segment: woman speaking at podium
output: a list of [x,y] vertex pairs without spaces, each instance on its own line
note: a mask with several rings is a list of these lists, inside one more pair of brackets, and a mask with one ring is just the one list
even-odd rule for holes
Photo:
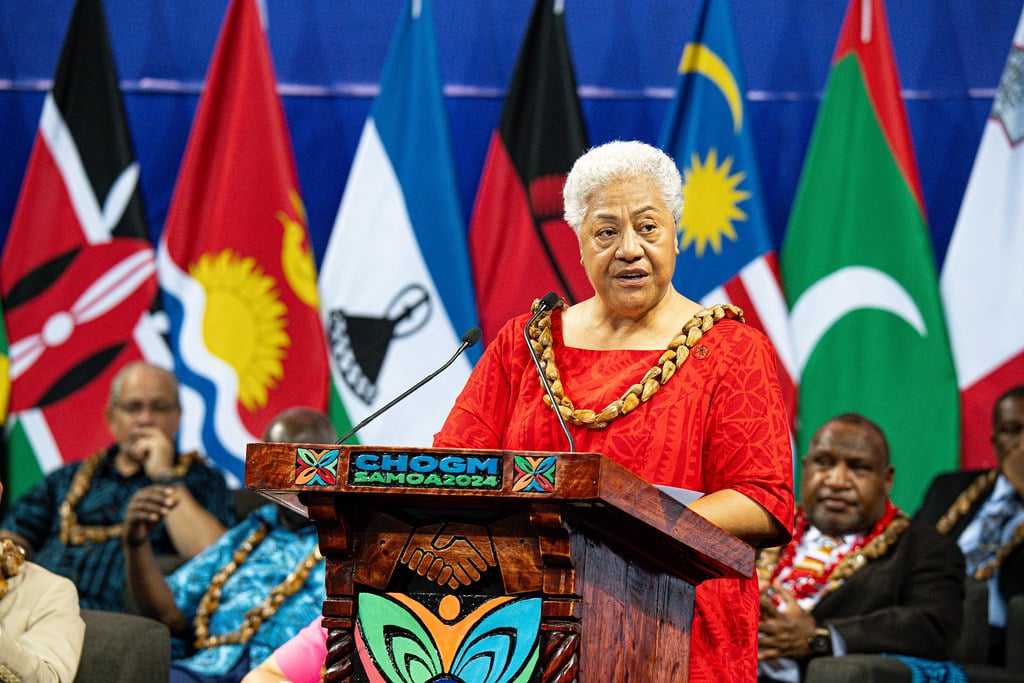
[[[739,309],[723,304],[706,309],[677,292],[671,282],[678,252],[676,231],[683,205],[681,178],[673,161],[660,150],[639,142],[615,141],[592,149],[575,161],[564,188],[565,219],[578,235],[582,263],[596,295],[570,307],[550,296],[536,303],[534,311],[509,320],[486,350],[433,443],[438,447],[550,451],[576,450],[602,453],[651,483],[705,492],[689,508],[755,547],[786,543],[793,514],[792,466],[788,424],[777,377],[775,355],[765,335],[743,324]],[[708,580],[697,587],[691,639],[690,681],[755,681],[758,587],[753,578]],[[543,386],[530,347],[542,362],[548,386]],[[558,404],[561,421],[550,404]]]

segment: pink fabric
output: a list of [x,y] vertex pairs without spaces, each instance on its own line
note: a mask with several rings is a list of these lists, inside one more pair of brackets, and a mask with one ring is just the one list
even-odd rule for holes
[[319,683],[321,679],[321,672],[325,663],[327,652],[327,630],[321,626],[322,616],[318,616],[289,640],[274,651],[274,658],[286,678],[293,683]]
[[[757,501],[788,530],[793,518],[793,484],[788,422],[776,373],[776,358],[763,334],[741,323],[723,320],[707,332],[674,376],[645,404],[601,430],[571,427],[578,451],[604,453],[649,482],[707,492],[732,489]],[[521,333],[530,316],[523,315],[506,325],[486,350],[443,427],[434,439],[434,446],[549,451],[564,451],[568,445],[551,409],[541,402],[542,389]],[[691,641],[690,682],[732,681],[746,683],[756,679],[756,642],[759,594],[755,578],[740,580],[711,580],[698,585]],[[578,408],[602,409],[657,363],[662,351],[632,350],[600,351],[564,347],[559,311],[552,316],[555,358],[566,393]]]

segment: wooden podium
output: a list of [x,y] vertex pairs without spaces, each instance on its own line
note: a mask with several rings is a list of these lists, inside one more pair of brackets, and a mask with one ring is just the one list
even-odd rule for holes
[[591,683],[620,680],[662,683],[686,681],[695,585],[706,579],[753,575],[754,550],[606,457],[593,453],[552,453],[268,443],[248,444],[244,485],[305,514],[315,523],[327,565],[323,624],[329,630],[326,681],[453,681],[497,683]]

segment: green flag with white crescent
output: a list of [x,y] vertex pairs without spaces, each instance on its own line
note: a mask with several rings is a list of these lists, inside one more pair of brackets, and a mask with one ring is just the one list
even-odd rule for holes
[[955,375],[938,293],[937,276],[917,170],[882,0],[852,0],[849,6],[810,143],[781,254],[783,283],[789,303],[800,385],[797,441],[802,456],[814,431],[826,420],[842,412],[859,412],[878,424],[887,436],[896,473],[892,499],[909,513],[917,508],[925,487],[936,473],[958,467],[959,409]]

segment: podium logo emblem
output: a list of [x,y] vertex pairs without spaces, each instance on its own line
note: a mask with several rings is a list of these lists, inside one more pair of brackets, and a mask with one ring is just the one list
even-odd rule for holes
[[303,486],[331,486],[337,484],[337,471],[339,459],[339,449],[325,449],[317,450],[305,448],[296,448],[296,461],[295,484]]
[[512,490],[516,492],[554,493],[556,486],[556,467],[557,459],[553,456],[516,456],[514,460],[514,470]]

